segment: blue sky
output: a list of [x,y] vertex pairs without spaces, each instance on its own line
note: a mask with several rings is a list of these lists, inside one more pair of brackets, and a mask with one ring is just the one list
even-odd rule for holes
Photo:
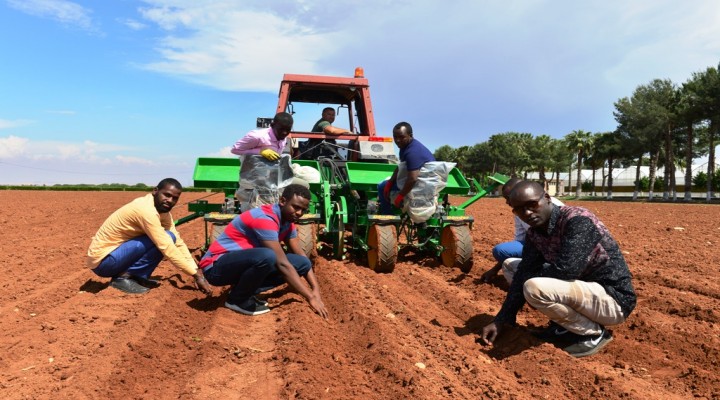
[[[424,1],[387,0],[345,1],[114,0],[96,1],[32,0],[0,0],[0,184],[105,183],[110,182],[154,184],[168,175],[190,185],[196,157],[227,155],[229,146],[254,126],[256,116],[273,116],[283,73],[351,76],[356,66],[362,66],[371,85],[377,128],[388,137],[394,124],[405,119],[413,125],[416,137],[432,149],[445,144],[455,147],[486,141],[493,134],[510,131],[544,134],[559,138],[576,129],[596,132],[614,130],[613,103],[654,78],[671,79],[679,85],[695,73],[720,62],[720,3],[713,1],[628,0],[582,1],[548,0]],[[296,116],[296,128],[310,128],[319,115]]]

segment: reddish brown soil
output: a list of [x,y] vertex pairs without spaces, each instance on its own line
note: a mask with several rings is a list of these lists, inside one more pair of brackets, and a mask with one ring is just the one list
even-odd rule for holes
[[[491,284],[479,284],[479,275],[493,264],[489,250],[495,243],[511,239],[513,230],[510,212],[500,199],[482,199],[469,209],[477,222],[473,229],[475,267],[467,275],[429,259],[403,258],[392,274],[377,274],[363,266],[363,260],[338,261],[322,259],[315,265],[332,320],[324,323],[298,295],[279,288],[267,296],[273,312],[257,317],[242,316],[223,307],[224,291],[217,289],[215,297],[206,299],[166,260],[155,270],[163,285],[142,296],[125,295],[84,267],[85,251],[94,232],[112,211],[141,194],[129,192],[64,192],[0,191],[0,251],[3,277],[0,281],[0,399],[74,398],[217,399],[347,399],[604,398],[659,399],[720,398],[720,253],[716,250],[720,229],[720,209],[716,206],[634,203],[583,202],[603,220],[620,244],[633,273],[639,298],[637,309],[625,324],[614,328],[615,340],[598,355],[574,360],[563,351],[533,338],[526,328],[547,323],[541,314],[526,307],[519,315],[519,327],[505,331],[493,349],[479,344],[477,331],[492,318],[500,306],[507,288],[501,275]],[[184,240],[197,249],[204,238],[203,221],[197,220],[179,227]],[[204,197],[206,193],[185,193],[180,202]],[[175,217],[185,215],[185,206],[176,207]]]

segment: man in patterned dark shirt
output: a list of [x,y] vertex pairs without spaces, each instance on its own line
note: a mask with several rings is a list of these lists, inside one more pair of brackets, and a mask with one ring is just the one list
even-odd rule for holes
[[515,186],[510,195],[509,204],[515,214],[531,227],[528,231],[520,265],[510,287],[505,301],[493,322],[483,328],[482,339],[491,345],[505,324],[515,324],[517,314],[526,301],[533,307],[552,319],[549,327],[535,334],[540,338],[562,344],[565,351],[575,357],[589,356],[596,353],[612,340],[612,334],[604,326],[622,324],[636,306],[636,295],[633,289],[629,270],[616,242],[602,223],[590,212],[584,208],[567,206],[559,207],[550,203],[550,198],[541,185],[534,182],[522,181]]

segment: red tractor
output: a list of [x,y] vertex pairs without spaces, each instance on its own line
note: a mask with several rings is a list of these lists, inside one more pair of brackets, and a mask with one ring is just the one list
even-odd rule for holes
[[[312,106],[317,110],[318,105],[335,108],[339,126],[346,126],[353,134],[330,135],[322,133],[298,130],[298,124],[293,125],[295,130],[291,132],[291,138],[298,141],[300,148],[295,154],[301,159],[317,159],[309,154],[318,154],[308,147],[306,139],[318,139],[312,142],[325,141],[318,144],[328,150],[323,154],[330,155],[337,152],[337,158],[352,161],[378,161],[382,162],[397,161],[391,137],[379,137],[376,130],[368,80],[363,75],[363,69],[358,67],[353,78],[343,77],[285,74],[281,83],[276,112],[288,112],[293,115],[310,112]],[[334,145],[335,140],[347,141],[347,145]],[[312,118],[321,116],[318,111],[313,111]],[[266,124],[268,119],[258,119]],[[339,120],[347,117],[347,121]]]

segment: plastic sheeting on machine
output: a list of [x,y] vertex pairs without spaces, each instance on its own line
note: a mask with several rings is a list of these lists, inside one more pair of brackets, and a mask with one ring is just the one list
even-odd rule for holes
[[[419,171],[418,179],[411,191],[405,196],[403,209],[414,223],[422,223],[426,221],[435,214],[438,205],[437,201],[439,194],[447,185],[448,176],[457,163],[435,161],[425,163]],[[403,162],[398,165],[397,185],[400,189],[403,187],[407,178],[407,171],[406,164]]]
[[315,168],[308,166],[303,166],[296,164],[292,164],[292,169],[295,177],[303,180],[309,183],[321,183],[321,175],[319,171]]
[[264,204],[273,204],[278,202],[283,189],[292,183],[294,177],[290,155],[283,154],[279,160],[273,161],[268,160],[259,155],[244,155],[241,160],[239,187],[236,193],[236,197],[241,204],[241,211],[260,206]]

